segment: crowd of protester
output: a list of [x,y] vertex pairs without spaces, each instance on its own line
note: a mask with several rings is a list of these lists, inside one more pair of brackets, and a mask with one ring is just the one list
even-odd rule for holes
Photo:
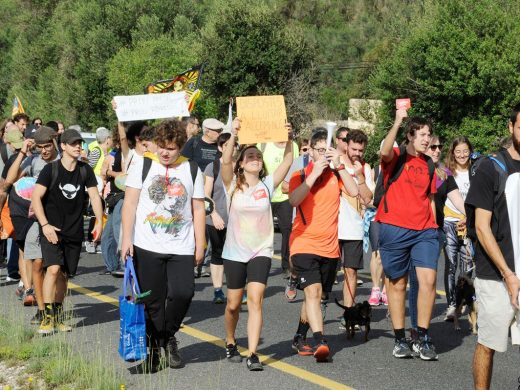
[[[509,333],[514,344],[520,344],[519,281],[516,270],[520,263],[520,106],[514,107],[508,122],[510,136],[492,156],[475,154],[470,139],[461,136],[441,141],[426,118],[409,117],[405,108],[396,110],[395,122],[380,145],[378,165],[371,167],[366,161],[367,134],[341,126],[335,133],[335,145],[329,145],[327,128],[315,128],[308,139],[299,139],[288,123],[288,142],[240,145],[240,118],[227,127],[214,117],[203,120],[202,129],[196,117],[164,120],[152,126],[144,122],[119,123],[111,130],[99,126],[95,141],[86,146],[77,126],[66,129],[60,121],[47,122],[21,114],[2,122],[0,151],[2,174],[0,201],[2,208],[2,251],[8,259],[8,281],[20,281],[16,291],[24,306],[38,306],[32,321],[42,335],[72,329],[62,316],[67,280],[75,275],[83,244],[90,253],[101,252],[105,266],[100,275],[122,276],[127,256],[132,256],[141,290],[152,292],[145,298],[150,372],[158,370],[162,364],[177,368],[183,365],[175,337],[192,302],[196,277],[211,276],[214,289],[214,304],[225,304],[224,324],[227,359],[231,362],[243,361],[235,339],[241,304],[247,304],[248,370],[263,370],[257,351],[263,324],[263,299],[272,266],[275,216],[281,235],[281,267],[287,282],[285,297],[292,303],[300,290],[304,297],[292,347],[300,356],[313,356],[320,362],[331,355],[324,331],[325,308],[339,272],[343,274],[342,296],[344,308],[356,305],[358,272],[364,268],[364,254],[371,250],[369,306],[387,305],[396,341],[392,353],[395,358],[439,359],[429,332],[435,301],[438,261],[443,250],[445,259],[446,321],[456,321],[459,315],[458,276],[475,285],[478,308],[478,341],[473,363],[476,388],[489,388],[494,351],[506,351]],[[409,336],[405,332],[406,294],[411,325]],[[84,215],[91,218],[86,238],[83,231]]]

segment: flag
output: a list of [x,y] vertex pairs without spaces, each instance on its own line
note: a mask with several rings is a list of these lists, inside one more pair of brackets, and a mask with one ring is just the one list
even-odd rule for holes
[[147,85],[144,90],[145,94],[152,93],[161,93],[185,91],[187,98],[189,111],[191,112],[194,107],[196,100],[199,98],[200,94],[199,86],[203,72],[203,65],[198,65],[187,70],[177,75],[171,79],[155,81]]
[[21,113],[25,113],[25,111],[22,104],[20,100],[16,95],[13,100],[13,105],[12,114],[13,118],[16,114]]
[[228,119],[226,124],[224,127],[225,132],[227,132],[231,133],[232,131],[232,122],[233,118],[232,114],[233,104],[233,97],[229,98],[228,115]]

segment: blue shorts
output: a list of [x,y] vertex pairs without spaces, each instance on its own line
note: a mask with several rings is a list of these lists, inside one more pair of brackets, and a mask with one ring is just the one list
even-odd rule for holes
[[411,266],[418,268],[428,268],[436,270],[440,251],[439,244],[439,237],[437,229],[413,230],[382,223],[380,223],[379,238],[379,249],[384,272],[389,279],[397,279],[407,274]]

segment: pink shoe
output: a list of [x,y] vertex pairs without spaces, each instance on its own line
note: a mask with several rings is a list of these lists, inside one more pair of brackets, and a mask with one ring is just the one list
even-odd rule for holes
[[378,306],[380,303],[380,289],[376,287],[374,288],[372,288],[370,297],[368,301],[368,303],[372,306]]
[[381,303],[385,305],[386,306],[388,306],[388,300],[386,292],[382,292],[381,295]]

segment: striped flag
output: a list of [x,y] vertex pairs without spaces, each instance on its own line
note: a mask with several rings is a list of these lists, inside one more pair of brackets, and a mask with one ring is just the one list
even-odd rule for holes
[[21,113],[25,113],[25,111],[22,104],[20,100],[16,95],[13,100],[13,105],[12,114],[13,118],[16,114]]

